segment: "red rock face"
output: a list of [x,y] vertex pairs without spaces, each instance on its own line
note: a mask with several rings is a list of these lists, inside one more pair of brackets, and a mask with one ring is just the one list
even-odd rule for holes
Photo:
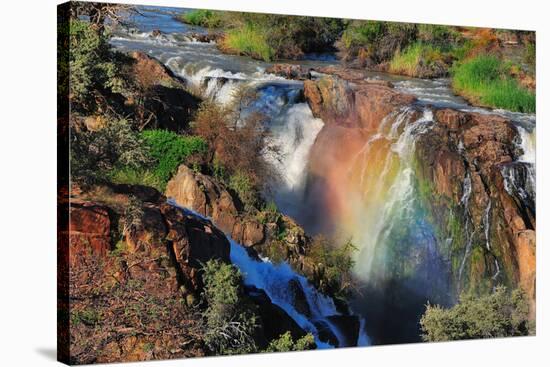
[[110,227],[111,223],[109,217],[108,208],[99,204],[84,202],[71,202],[70,210],[69,235],[70,246],[69,251],[69,259],[71,266],[75,265],[80,257],[84,255],[90,254],[101,258],[106,256],[111,249]]
[[[474,234],[473,246],[482,254],[479,258],[469,258],[463,279],[458,279],[458,267],[454,265],[450,269],[458,290],[464,287],[485,287],[489,284],[503,283],[513,287],[521,286],[531,298],[534,306],[535,292],[535,238],[536,216],[533,207],[506,191],[502,169],[516,160],[518,155],[514,141],[519,133],[511,122],[502,117],[486,114],[463,112],[451,109],[433,109],[434,123],[429,132],[420,136],[416,142],[416,174],[430,189],[429,197],[425,198],[431,209],[434,222],[445,234],[450,211],[455,212],[455,216],[462,218],[464,207],[461,202],[464,192],[464,183],[467,176],[471,178],[472,191],[468,206],[468,214]],[[315,176],[328,177],[327,182],[336,182],[347,173],[345,165],[377,130],[384,118],[393,111],[406,106],[414,108],[415,98],[392,89],[391,86],[374,84],[364,81],[364,75],[332,69],[332,74],[315,81],[309,80],[304,83],[304,94],[315,116],[323,119],[325,125],[319,134],[312,149],[310,170]],[[450,256],[456,260],[464,254],[466,241],[462,239]],[[337,198],[327,197],[327,201],[333,212]],[[487,210],[489,206],[488,234],[489,245],[485,236]],[[338,165],[343,166],[342,170],[334,169]],[[330,179],[331,172],[335,175],[336,179]],[[465,224],[461,223],[463,232]],[[493,279],[498,272],[498,278]]]

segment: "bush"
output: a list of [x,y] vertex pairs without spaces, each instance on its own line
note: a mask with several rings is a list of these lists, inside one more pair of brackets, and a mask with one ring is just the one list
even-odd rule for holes
[[237,172],[229,177],[229,187],[235,191],[238,195],[241,201],[245,206],[245,210],[249,211],[256,207],[259,201],[259,194],[256,189],[252,182],[251,178],[247,175],[237,170]]
[[217,260],[210,260],[205,264],[203,278],[205,284],[203,296],[208,306],[204,313],[206,324],[205,343],[214,354],[239,354],[257,352],[257,347],[253,337],[257,327],[257,316],[251,304],[249,304],[243,296],[242,277],[238,269],[230,264],[225,264]]
[[265,351],[268,352],[286,352],[295,351],[310,350],[315,348],[315,343],[313,335],[310,333],[294,341],[289,330],[287,332],[281,335],[278,339],[272,340],[268,346]]
[[467,60],[453,67],[452,72],[452,83],[453,87],[457,92],[474,101],[488,106],[522,112],[535,112],[536,104],[536,99],[535,95],[519,85],[518,82],[509,75],[509,67],[503,62],[494,56],[480,55]]
[[114,183],[119,184],[141,185],[153,187],[159,191],[163,191],[165,187],[165,182],[163,182],[151,168],[143,168],[121,167],[117,167],[110,172],[109,176],[109,180]]
[[341,245],[337,245],[331,244],[329,240],[320,234],[314,238],[308,251],[308,255],[315,264],[321,264],[323,271],[322,277],[323,281],[320,285],[323,292],[335,294],[336,298],[346,298],[347,293],[354,287],[352,273],[355,262],[352,257],[353,253],[358,250],[349,239]]
[[69,52],[70,82],[70,100],[74,109],[91,112],[95,111],[97,107],[94,93],[98,93],[121,92],[124,86],[124,80],[120,78],[119,67],[116,59],[110,51],[107,39],[104,34],[89,23],[84,21],[72,19],[69,24],[70,46]]
[[178,19],[185,23],[197,26],[205,27],[210,28],[216,28],[222,26],[222,20],[220,12],[210,10],[196,9],[197,10],[192,10],[181,15]]
[[472,295],[465,295],[461,296],[459,303],[450,309],[445,309],[439,306],[426,305],[426,310],[420,321],[423,334],[422,336],[425,341],[444,341],[483,338],[489,338],[528,335],[533,331],[528,318],[528,304],[524,292],[520,290],[514,290],[511,294],[507,292],[505,287],[499,285],[492,294],[479,297]]
[[144,143],[148,148],[151,156],[155,163],[152,171],[156,177],[158,184],[163,188],[176,171],[180,164],[184,163],[187,159],[196,154],[205,154],[208,148],[206,141],[202,138],[198,136],[182,136],[170,131],[162,130],[146,130],[141,133]]
[[86,185],[105,180],[109,177],[111,170],[123,167],[130,169],[140,169],[148,165],[151,161],[148,151],[138,133],[132,130],[129,123],[125,120],[115,120],[107,123],[105,127],[97,131],[83,131],[73,130],[71,134],[70,155],[70,169],[72,179],[79,183]]
[[254,204],[253,193],[261,191],[261,185],[271,173],[270,168],[265,162],[262,154],[266,146],[265,141],[266,134],[262,124],[262,120],[260,116],[253,114],[243,119],[240,118],[242,106],[223,106],[209,101],[201,103],[192,124],[194,133],[201,137],[207,142],[209,149],[207,160],[210,164],[213,175],[231,185],[237,193],[239,193],[244,204]]
[[379,63],[390,60],[394,54],[416,40],[417,31],[416,24],[373,21],[352,21],[348,26],[343,33],[339,43],[339,48],[345,61],[358,57],[362,63]]

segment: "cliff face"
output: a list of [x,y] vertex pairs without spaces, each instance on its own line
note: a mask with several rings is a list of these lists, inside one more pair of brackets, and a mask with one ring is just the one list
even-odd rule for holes
[[[203,341],[205,328],[200,311],[207,305],[200,301],[204,286],[200,269],[208,260],[215,259],[226,263],[230,262],[230,245],[224,233],[208,221],[168,204],[165,197],[152,188],[139,186],[120,185],[112,187],[97,187],[84,193],[74,190],[70,203],[69,261],[70,265],[69,307],[71,336],[71,362],[76,364],[177,358],[202,356],[208,353]],[[259,330],[256,336],[259,348],[265,348],[270,340],[289,330],[295,338],[306,334],[280,307],[272,303],[268,296],[257,290],[249,290],[247,295],[256,306],[259,316]]]
[[[448,285],[453,294],[469,289],[485,293],[501,282],[513,288],[521,286],[531,298],[534,311],[535,287],[535,235],[536,219],[534,197],[529,164],[517,160],[523,153],[518,145],[518,130],[511,121],[495,115],[455,111],[451,109],[426,108],[415,103],[415,97],[396,91],[387,83],[368,83],[359,76],[339,70],[327,70],[332,74],[304,82],[305,97],[316,117],[322,118],[325,123],[312,149],[310,166],[310,177],[325,186],[324,206],[341,217],[346,210],[340,187],[346,187],[352,179],[342,179],[357,170],[357,160],[364,155],[370,160],[361,173],[362,190],[372,194],[373,185],[397,187],[391,183],[400,178],[398,172],[392,177],[392,172],[413,171],[412,193],[417,196],[414,216],[423,215],[432,227],[437,249],[424,251],[415,246],[391,252],[391,261],[404,264],[401,268],[384,268],[385,280],[404,282],[406,278],[425,278],[429,294],[434,279],[448,277]],[[437,268],[444,273],[435,274],[421,264],[440,262]],[[374,192],[384,201],[391,200],[391,195],[386,196],[384,188]],[[367,218],[359,220],[368,230],[371,219]],[[363,199],[367,206],[375,199],[370,196]],[[413,153],[409,161],[404,162],[405,156],[408,151]],[[407,273],[411,265],[415,270]]]

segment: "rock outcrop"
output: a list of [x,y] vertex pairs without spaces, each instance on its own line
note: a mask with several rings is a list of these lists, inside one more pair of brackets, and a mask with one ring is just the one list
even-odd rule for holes
[[[202,356],[208,353],[203,341],[204,323],[198,311],[206,305],[200,301],[204,286],[200,270],[207,261],[214,259],[230,263],[230,245],[224,233],[210,222],[193,213],[169,204],[164,196],[148,186],[117,185],[112,187],[99,187],[83,192],[74,189],[70,203],[69,236],[69,298],[72,363],[93,363],[176,358]],[[246,296],[256,305],[260,324],[256,337],[259,348],[265,348],[269,341],[287,331],[298,337],[306,334],[282,309],[273,303],[264,292],[249,289]]]

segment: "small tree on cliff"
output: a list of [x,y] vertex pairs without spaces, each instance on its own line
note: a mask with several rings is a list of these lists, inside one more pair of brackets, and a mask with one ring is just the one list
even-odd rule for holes
[[433,306],[428,304],[425,312],[420,321],[421,328],[423,332],[422,338],[426,341],[442,341],[485,338],[530,335],[534,330],[528,319],[529,310],[525,294],[522,290],[518,289],[510,293],[502,286],[498,286],[492,294],[479,297],[470,294],[461,296],[459,303],[450,309],[445,309],[437,305]]
[[206,321],[205,341],[209,349],[215,354],[239,354],[256,352],[257,348],[254,336],[257,326],[257,316],[252,306],[244,296],[242,284],[242,277],[239,271],[232,264],[225,264],[217,260],[210,260],[205,264],[203,279],[205,284],[203,296],[208,305],[204,313]]

